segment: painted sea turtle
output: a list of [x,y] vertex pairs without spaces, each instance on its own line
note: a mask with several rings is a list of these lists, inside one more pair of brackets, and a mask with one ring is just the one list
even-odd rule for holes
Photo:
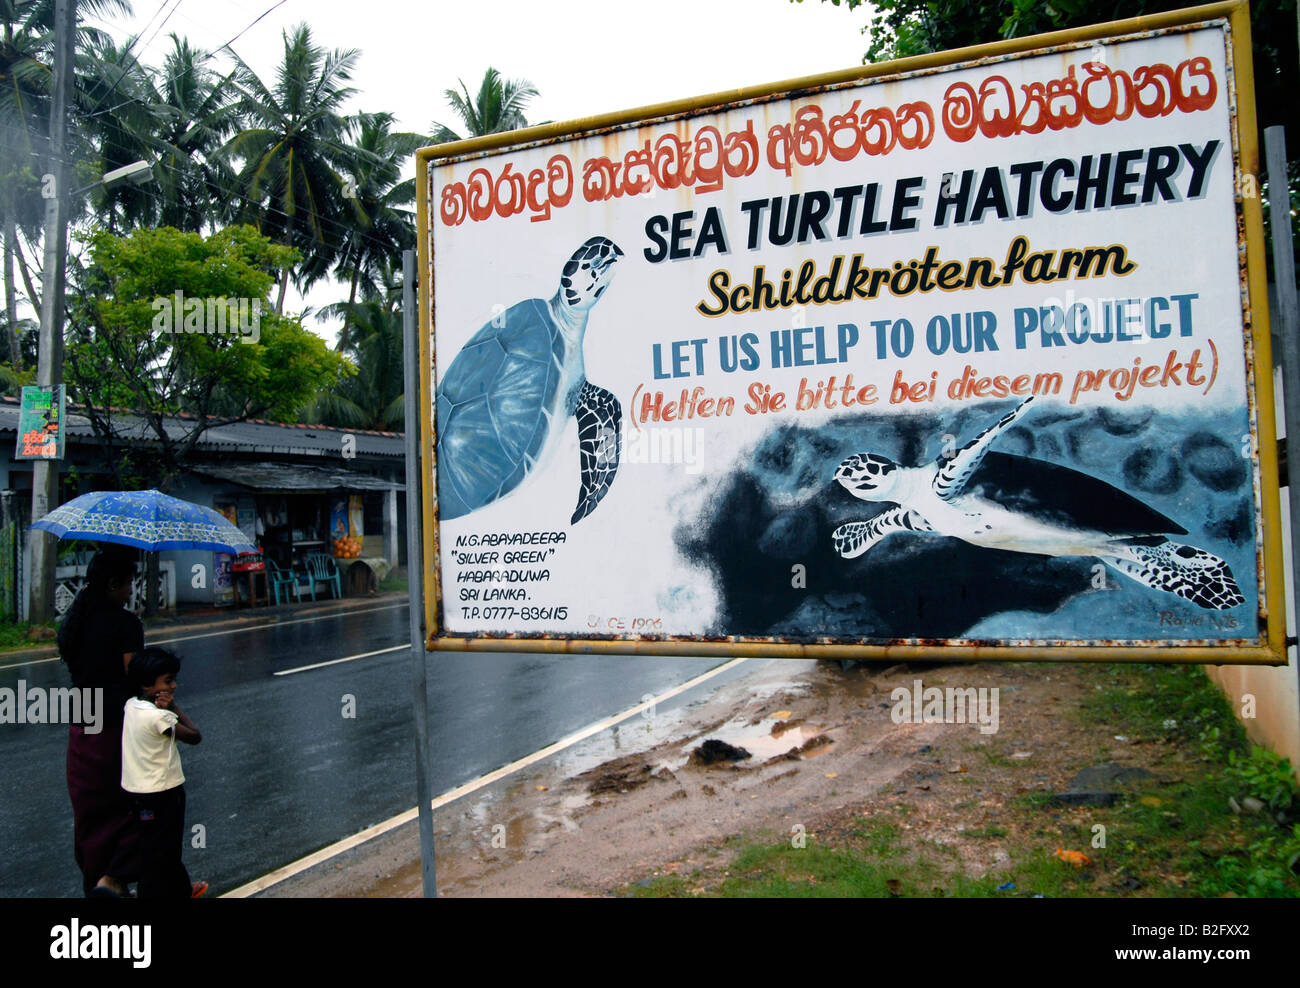
[[454,519],[483,507],[514,491],[555,452],[571,415],[577,418],[580,448],[580,492],[570,525],[590,514],[608,491],[618,468],[621,406],[613,394],[585,380],[583,345],[589,312],[607,288],[623,251],[607,237],[595,236],[583,243],[564,264],[557,293],[548,300],[533,298],[515,304],[485,324],[457,354],[439,383],[437,398],[437,477],[440,518]]
[[876,453],[860,453],[846,458],[835,470],[834,478],[854,496],[865,501],[893,502],[898,505],[866,521],[840,525],[832,534],[836,551],[845,558],[858,557],[892,532],[924,532],[954,537],[979,546],[1052,556],[1091,556],[1143,585],[1177,595],[1208,609],[1229,609],[1245,602],[1226,561],[1204,550],[1170,541],[1164,533],[1186,534],[1186,530],[1147,505],[1095,477],[1040,460],[1002,454],[1003,476],[1032,482],[996,500],[966,487],[998,435],[1021,415],[1033,400],[1032,396],[951,456],[920,467],[905,468]]

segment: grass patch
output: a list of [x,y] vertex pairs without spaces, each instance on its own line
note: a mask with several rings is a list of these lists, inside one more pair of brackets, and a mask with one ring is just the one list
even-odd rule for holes
[[694,888],[691,882],[681,876],[675,875],[662,875],[628,886],[625,896],[635,898],[689,898],[695,895]]
[[[0,623],[0,652],[31,648],[54,644],[54,640],[33,640],[28,637],[33,626],[28,622],[8,623]],[[43,625],[53,630],[57,628],[57,622],[52,621]]]
[[902,830],[897,824],[887,821],[860,818],[857,822],[858,826],[852,831],[852,835],[861,842],[860,852],[866,856],[890,859],[899,857],[904,852],[901,844]]
[[404,594],[409,592],[409,582],[405,570],[394,570],[378,584],[378,592],[383,593],[395,592]]
[[989,745],[971,745],[966,748],[968,753],[978,753],[984,757],[988,765],[995,767],[1011,769],[1018,769],[1026,767],[1023,762],[992,750]]
[[[1295,822],[1300,798],[1289,761],[1250,743],[1223,693],[1195,666],[1112,666],[1084,705],[1084,717],[1110,730],[1120,724],[1128,736],[1171,739],[1188,758],[1180,781],[1162,786],[1149,784],[1112,811],[1120,838],[1114,852],[1119,866],[1137,875],[1145,862],[1160,869],[1162,894],[1213,897],[1225,895],[1283,897],[1300,897],[1300,823]],[[1259,800],[1258,812],[1232,813],[1229,801],[1248,807],[1247,800]]]
[[1081,710],[1086,723],[1108,726],[1112,734],[1149,739],[1155,738],[1199,742],[1203,732],[1217,731],[1227,746],[1243,752],[1249,748],[1244,730],[1234,717],[1227,698],[1208,678],[1200,667],[1169,664],[1156,665],[1118,665],[1098,668],[1093,690],[1083,702]]
[[786,837],[774,843],[748,843],[741,847],[730,865],[720,874],[696,875],[692,882],[676,876],[661,876],[628,888],[628,894],[639,897],[698,895],[745,898],[756,897],[982,897],[993,895],[1003,876],[990,875],[975,879],[953,871],[949,850],[925,843],[909,848],[903,830],[890,819],[856,817],[846,847],[832,847],[820,841],[815,834],[808,834],[802,848]]

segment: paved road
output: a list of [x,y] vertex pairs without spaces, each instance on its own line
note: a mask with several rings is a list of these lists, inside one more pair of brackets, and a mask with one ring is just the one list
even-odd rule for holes
[[[207,847],[185,852],[191,872],[222,892],[415,805],[408,649],[404,649],[287,675],[273,675],[297,667],[403,645],[408,641],[407,607],[391,601],[366,609],[302,621],[302,613],[267,628],[213,631],[169,645],[183,657],[177,700],[204,732],[203,745],[182,750],[187,782],[187,825],[203,824]],[[428,657],[435,794],[462,784],[719,664],[717,659],[644,658],[446,653]],[[72,820],[64,778],[66,726],[0,724],[0,840],[0,896],[72,896],[80,894],[80,877],[72,857]],[[68,685],[62,662],[48,662],[0,669],[0,687]],[[185,632],[172,630],[146,634],[149,645],[183,637]],[[343,716],[351,696],[356,717]]]

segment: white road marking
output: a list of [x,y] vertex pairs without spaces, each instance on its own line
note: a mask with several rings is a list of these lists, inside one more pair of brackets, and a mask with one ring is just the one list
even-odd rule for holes
[[[621,713],[606,718],[518,760],[468,782],[431,800],[432,809],[437,809],[537,762],[545,759],[652,707],[684,692],[747,661],[744,657],[731,660]],[[413,808],[273,871],[224,894],[222,898],[240,898],[249,897],[418,818],[418,806]]]
[[402,645],[353,655],[345,657],[279,671],[273,673],[274,676],[283,676],[351,661],[371,656],[390,653],[397,651],[410,651],[410,642]]
[[[276,621],[163,640],[146,642],[151,645],[163,645],[252,631],[269,629],[345,616],[374,613],[408,606],[406,602],[378,607],[340,611],[327,614],[284,621]],[[0,665],[0,671],[8,669],[60,661],[58,656],[34,659],[4,665]]]
[[352,615],[374,613],[408,606],[405,602],[378,607],[339,611],[327,614],[284,621],[277,621],[176,638],[147,642],[147,644],[158,645],[169,644],[249,631],[270,629]]
[[51,662],[61,661],[59,656],[49,657],[50,658],[35,659],[4,665],[0,665],[0,671],[13,668],[18,668]]

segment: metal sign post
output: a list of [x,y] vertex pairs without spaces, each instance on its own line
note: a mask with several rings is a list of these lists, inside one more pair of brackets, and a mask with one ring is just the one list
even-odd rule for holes
[[[1297,301],[1296,278],[1290,217],[1291,209],[1286,156],[1285,127],[1273,126],[1265,129],[1265,147],[1272,228],[1274,274],[1278,297],[1275,328],[1282,345],[1283,393],[1288,469],[1288,498],[1290,510],[1290,530],[1293,554],[1298,546],[1297,530],[1300,525],[1300,446],[1300,306]],[[1292,594],[1297,622],[1300,622],[1300,580],[1295,579],[1295,555],[1292,560],[1293,585]]]
[[431,763],[429,747],[429,720],[422,584],[421,522],[419,432],[419,344],[417,334],[415,252],[407,249],[403,254],[403,302],[405,446],[406,475],[407,553],[413,715],[415,727],[417,793],[423,893],[426,898],[436,897],[436,884],[431,796]]

